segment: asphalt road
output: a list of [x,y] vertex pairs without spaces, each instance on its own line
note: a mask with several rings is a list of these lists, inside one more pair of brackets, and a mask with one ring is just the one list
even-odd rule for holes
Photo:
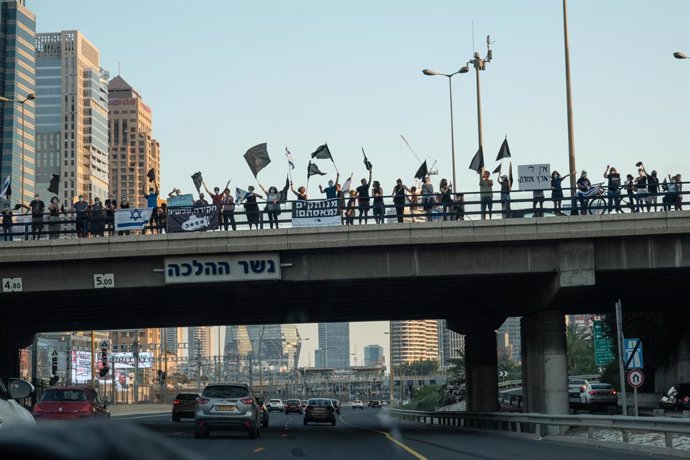
[[271,413],[269,427],[262,430],[260,439],[248,440],[245,432],[212,432],[209,439],[195,439],[193,435],[193,422],[189,420],[173,423],[169,414],[129,416],[113,418],[111,423],[137,425],[153,431],[171,441],[205,458],[212,459],[228,458],[239,459],[283,459],[298,458],[362,460],[375,459],[405,459],[409,460],[438,459],[503,459],[507,458],[575,460],[595,459],[618,460],[649,459],[651,455],[589,447],[575,446],[554,442],[523,439],[486,432],[479,433],[462,431],[456,428],[424,425],[408,422],[399,422],[386,416],[378,409],[366,408],[362,410],[343,409],[335,427],[328,425],[316,425],[302,426],[302,416],[296,414],[286,415],[276,412]]

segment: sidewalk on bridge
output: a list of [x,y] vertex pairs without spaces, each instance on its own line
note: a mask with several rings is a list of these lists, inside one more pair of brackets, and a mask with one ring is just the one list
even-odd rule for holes
[[123,416],[139,414],[148,414],[167,413],[171,412],[172,404],[116,404],[109,407],[111,416]]

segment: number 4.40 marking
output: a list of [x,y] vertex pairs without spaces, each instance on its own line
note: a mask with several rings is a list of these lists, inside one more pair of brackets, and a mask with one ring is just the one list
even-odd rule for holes
[[2,292],[22,292],[23,290],[22,278],[2,278]]
[[94,288],[112,288],[115,286],[114,279],[114,273],[104,273],[102,274],[94,274]]

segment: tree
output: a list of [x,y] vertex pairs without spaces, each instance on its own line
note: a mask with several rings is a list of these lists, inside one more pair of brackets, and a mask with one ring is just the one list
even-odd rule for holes
[[597,373],[598,369],[595,363],[594,344],[591,329],[579,327],[576,323],[571,323],[566,328],[568,368],[569,375],[580,375]]
[[398,375],[430,375],[435,373],[438,369],[438,361],[434,360],[419,360],[408,363],[405,363],[396,367],[394,372]]

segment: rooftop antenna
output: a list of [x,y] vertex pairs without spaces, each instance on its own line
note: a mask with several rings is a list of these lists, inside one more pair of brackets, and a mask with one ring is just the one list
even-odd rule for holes
[[120,62],[118,62],[118,75],[119,77],[121,73],[121,69]]

